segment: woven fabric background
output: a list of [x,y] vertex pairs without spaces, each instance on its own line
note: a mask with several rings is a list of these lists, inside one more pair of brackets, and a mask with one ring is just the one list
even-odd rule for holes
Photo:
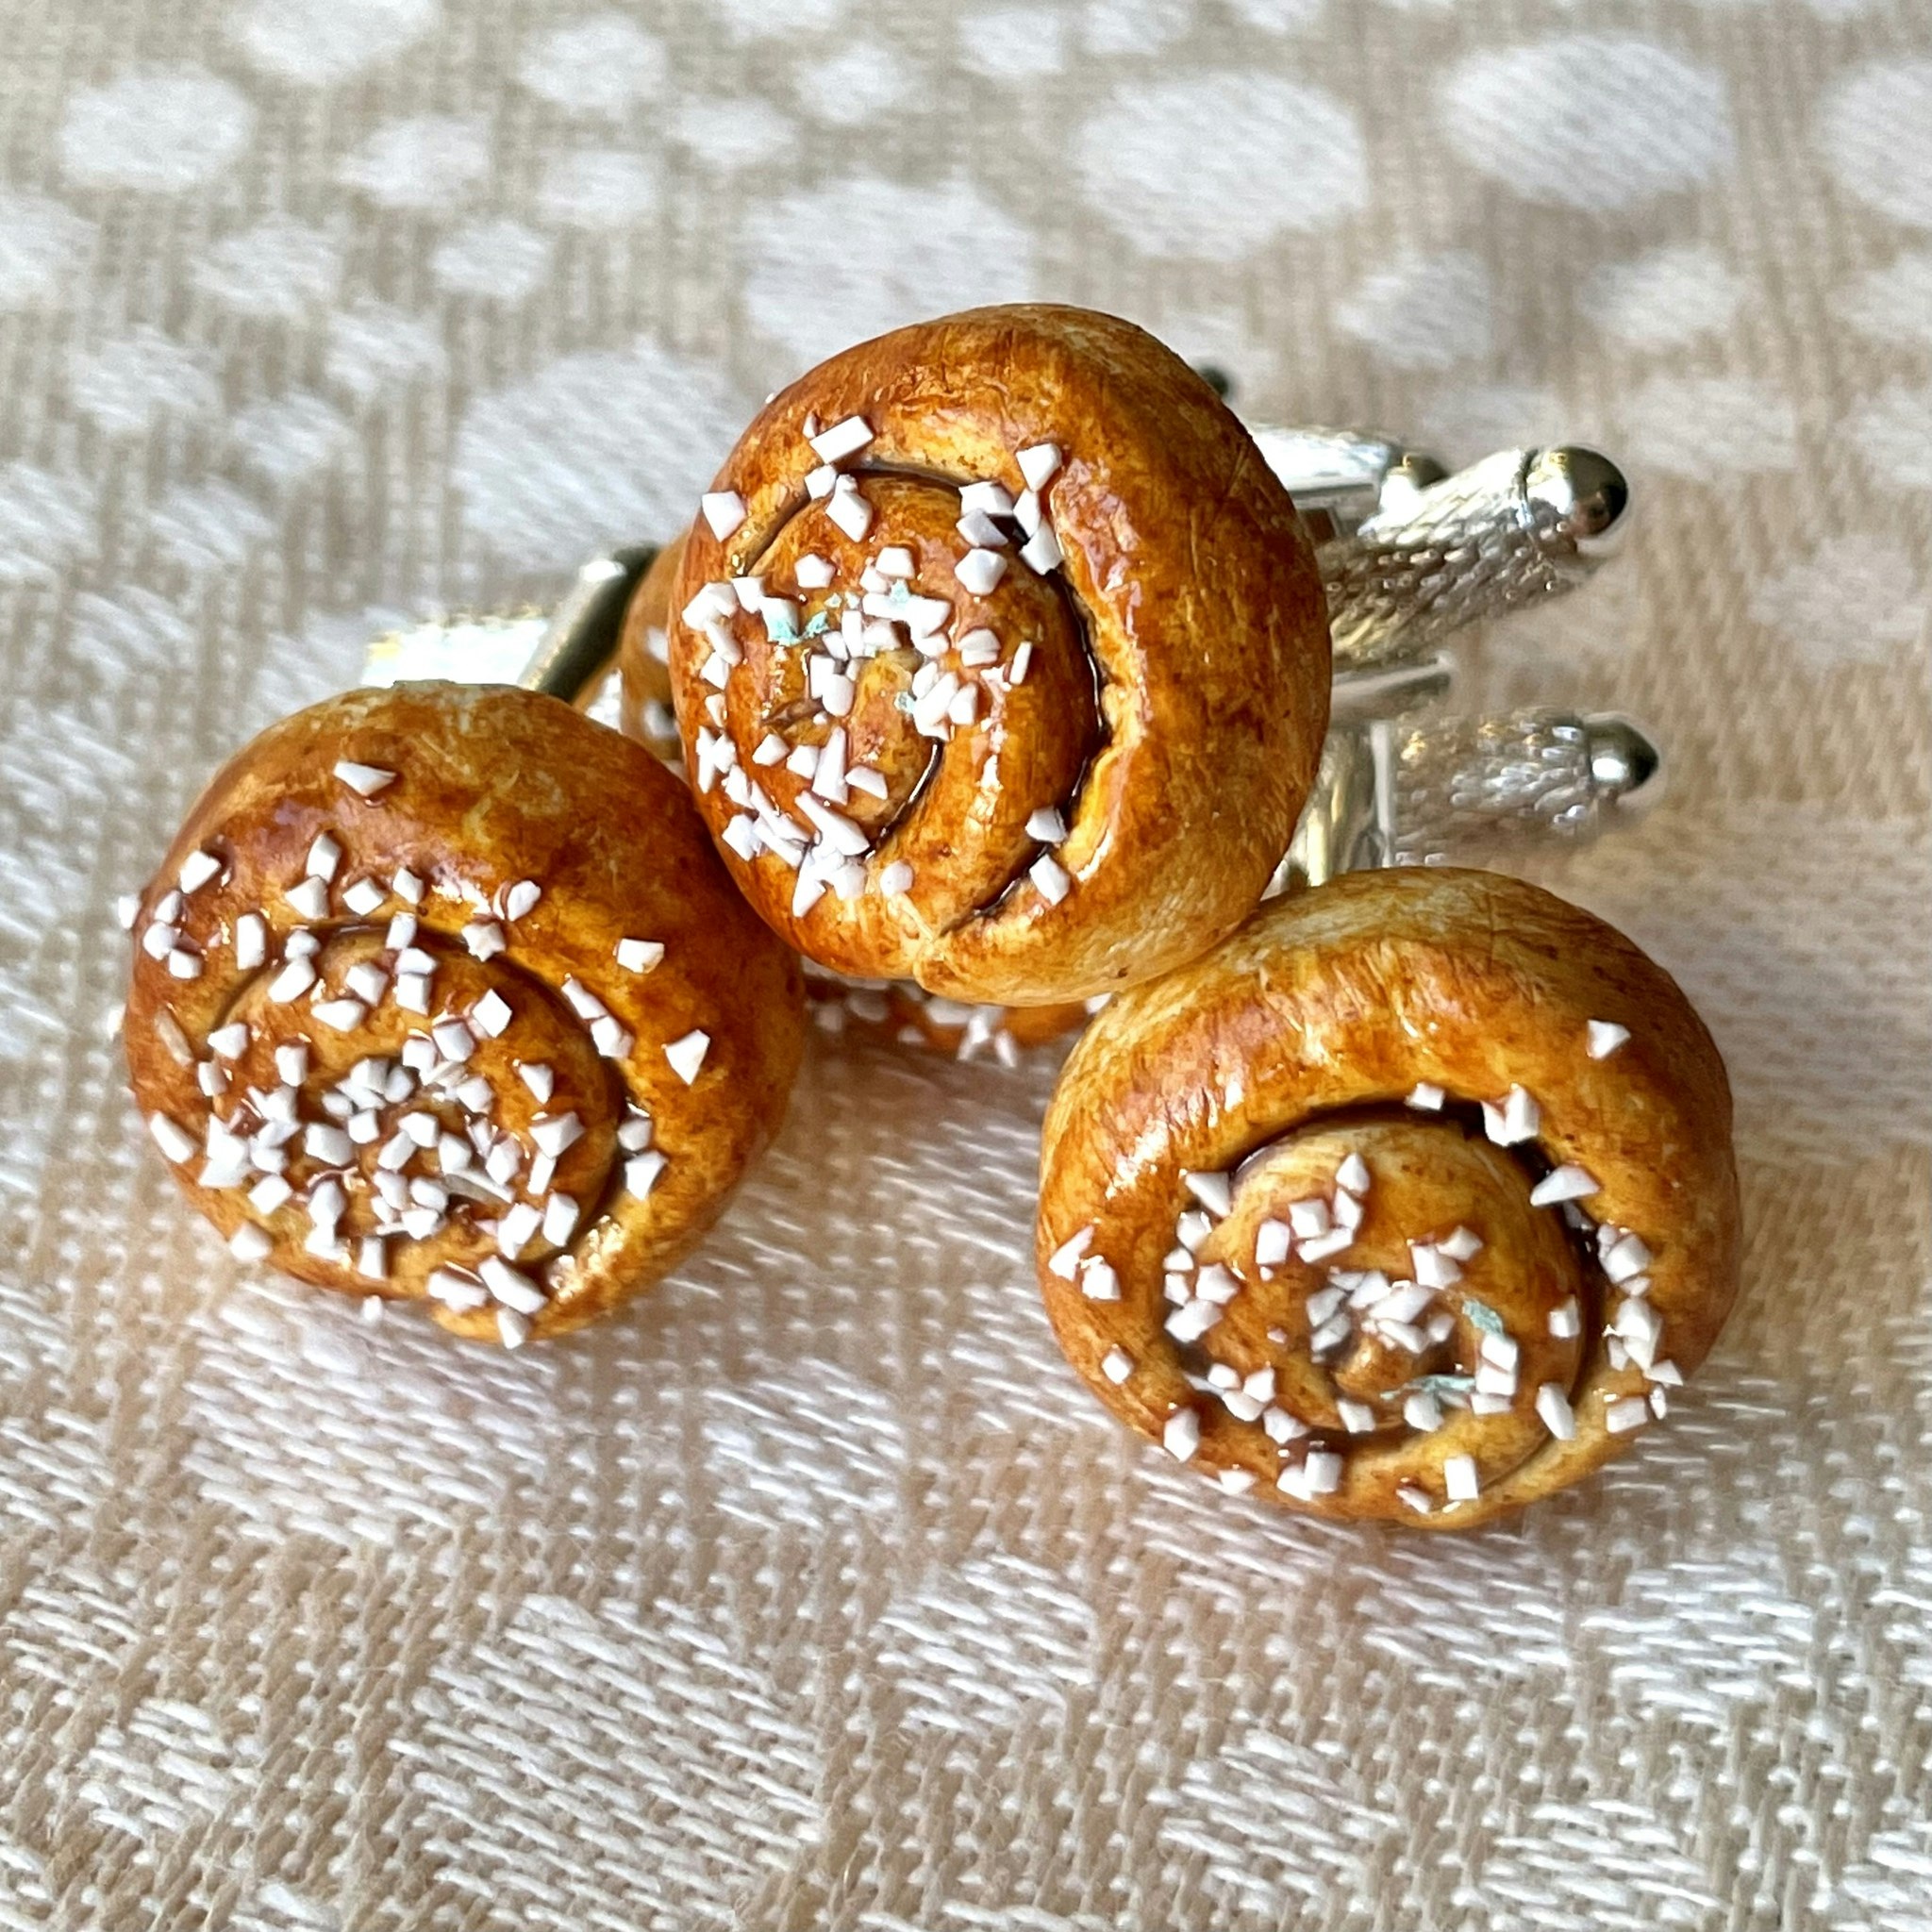
[[[1927,645],[1932,608],[1932,20],[1921,1],[1140,0],[0,0],[0,1927],[858,1928],[865,1932],[1711,1927],[1921,1932],[1932,1926],[1932,978]],[[1463,1541],[1313,1525],[1220,1493],[1106,1423],[1055,1351],[1028,1275],[1036,1133],[1054,1069],[958,1067],[821,1041],[780,1142],[701,1257],[626,1318],[560,1347],[504,1357],[250,1276],[181,1206],[126,1104],[108,1026],[125,957],[110,914],[216,760],[274,715],[356,680],[363,639],[400,614],[549,592],[598,541],[669,533],[759,396],[821,353],[901,319],[1035,292],[1122,309],[1227,369],[1257,419],[1386,424],[1465,458],[1507,441],[1602,440],[1643,492],[1637,541],[1588,595],[1484,645],[1481,691],[1631,708],[1669,742],[1670,796],[1641,826],[1567,865],[1563,885],[1651,947],[1701,1002],[1734,1068],[1750,1241],[1746,1297],[1716,1357],[1662,1426],[1603,1478]]]

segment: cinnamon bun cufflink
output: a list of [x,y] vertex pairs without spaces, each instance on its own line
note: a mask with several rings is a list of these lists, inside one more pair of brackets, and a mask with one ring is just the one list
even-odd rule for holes
[[1506,1513],[1582,1477],[1655,1424],[1715,1341],[1738,1290],[1739,1212],[1726,1075],[1711,1038],[1672,978],[1612,928],[1535,886],[1486,873],[1419,869],[1358,874],[1274,902],[1203,959],[1108,1003],[1069,1057],[1046,1120],[1036,1253],[1055,1333],[1075,1369],[1117,1417],[1222,1485],[1328,1516],[1462,1528]]
[[798,964],[750,912],[722,869],[684,787],[640,746],[537,691],[426,682],[339,696],[275,724],[238,754],[208,787],[132,913],[135,962],[124,1025],[131,1085],[158,1148],[186,1192],[241,1257],[356,1296],[426,1299],[435,1319],[459,1335],[511,1345],[573,1330],[641,1292],[692,1249],[779,1122],[803,1047]]
[[727,459],[690,534],[669,616],[669,680],[696,798],[737,881],[770,926],[818,965],[868,978],[907,980],[953,1001],[1035,1005],[1083,1000],[1178,965],[1226,935],[1254,907],[1286,846],[1314,772],[1328,713],[1328,634],[1311,543],[1289,495],[1210,387],[1156,340],[1124,321],[1070,308],[987,308],[901,330],[838,355],[772,399]]

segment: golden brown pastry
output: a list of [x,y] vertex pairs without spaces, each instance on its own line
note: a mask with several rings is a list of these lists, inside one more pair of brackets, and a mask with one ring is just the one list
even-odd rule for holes
[[910,979],[949,1000],[1022,1006],[1078,1001],[1156,974],[1203,952],[1250,912],[1286,845],[1313,774],[1327,718],[1329,655],[1324,607],[1311,550],[1294,507],[1242,427],[1207,383],[1149,334],[1114,318],[1065,307],[984,308],[897,331],[832,358],[772,400],[741,439],[700,505],[672,601],[669,673],[698,804],[745,892],[770,925],[817,963],[855,977]]
[[669,761],[681,759],[682,748],[673,709],[668,658],[668,636],[672,590],[681,567],[686,540],[682,534],[662,547],[639,583],[626,608],[619,638],[620,717],[623,731],[645,744],[658,758]]
[[241,1257],[346,1293],[430,1300],[434,1318],[456,1333],[511,1345],[578,1327],[648,1288],[694,1246],[780,1120],[803,1046],[802,989],[797,962],[751,914],[719,865],[683,785],[640,747],[549,697],[501,687],[416,684],[336,697],[275,724],[233,758],[204,792],[134,912],[135,963],[124,1030],[134,1093],[176,1179]]
[[1420,869],[1356,874],[1270,905],[1207,958],[1111,1002],[1071,1054],[1045,1122],[1037,1252],[1047,1307],[1066,1355],[1113,1413],[1196,1469],[1323,1515],[1461,1528],[1505,1513],[1574,1481],[1634,1441],[1711,1347],[1738,1290],[1739,1212],[1727,1078],[1711,1038],[1674,981],[1613,928],[1534,886],[1485,872]]

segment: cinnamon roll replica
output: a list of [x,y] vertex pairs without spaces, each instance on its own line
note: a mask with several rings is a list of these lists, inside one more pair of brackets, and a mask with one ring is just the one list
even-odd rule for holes
[[425,1298],[445,1328],[512,1347],[576,1328],[643,1291],[693,1247],[779,1122],[803,1047],[802,992],[796,962],[749,911],[718,863],[684,787],[641,748],[547,696],[503,688],[414,683],[331,699],[274,725],[229,761],[195,806],[153,882],[127,909],[137,950],[124,1033],[134,1094],[175,1178],[241,1257],[360,1297]]
[[1309,542],[1290,497],[1211,387],[1148,334],[1118,320],[1069,308],[987,308],[897,331],[837,356],[776,396],[752,424],[702,502],[673,597],[668,670],[698,804],[741,886],[770,926],[819,965],[867,979],[908,979],[958,1003],[1078,1002],[1171,969],[1226,936],[1254,907],[1286,846],[1313,774],[1328,714],[1329,654],[1325,613]]
[[1651,1426],[1715,1341],[1738,1288],[1739,1214],[1727,1080],[1714,1042],[1674,981],[1613,928],[1536,887],[1494,874],[1423,869],[1357,874],[1271,904],[1207,958],[1108,1003],[1069,1058],[1045,1124],[1037,1257],[1051,1321],[1071,1362],[1118,1417],[1235,1492],[1255,1490],[1317,1514],[1458,1529],[1500,1516],[1577,1479]]

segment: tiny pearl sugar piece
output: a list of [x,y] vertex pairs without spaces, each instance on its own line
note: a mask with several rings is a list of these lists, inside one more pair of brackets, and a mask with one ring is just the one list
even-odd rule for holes
[[1124,1383],[1132,1374],[1135,1365],[1133,1357],[1121,1346],[1111,1346],[1100,1364],[1102,1373],[1108,1381],[1118,1386]]
[[1432,1512],[1433,1505],[1426,1491],[1412,1483],[1404,1483],[1397,1486],[1397,1497],[1405,1506],[1417,1513],[1425,1515]]
[[1536,1411],[1554,1439],[1560,1441],[1573,1441],[1575,1432],[1574,1412],[1565,1391],[1557,1383],[1545,1383],[1540,1386],[1536,1400]]
[[494,1312],[500,1342],[508,1351],[523,1347],[531,1333],[531,1323],[528,1317],[507,1306],[498,1306]]
[[1090,1300],[1108,1302],[1117,1301],[1121,1298],[1118,1276],[1111,1265],[1102,1258],[1095,1257],[1088,1259],[1080,1271],[1080,1285],[1083,1295]]
[[662,961],[665,948],[661,942],[636,938],[625,938],[618,941],[615,950],[616,960],[625,970],[638,974],[648,973]]
[[388,895],[380,886],[373,879],[363,878],[352,883],[343,892],[343,901],[348,909],[358,917],[366,918],[375,913],[385,902]]
[[1059,1278],[1071,1281],[1076,1274],[1080,1262],[1092,1240],[1095,1229],[1091,1224],[1078,1230],[1058,1248],[1050,1257],[1047,1264],[1049,1272]]
[[1572,1340],[1579,1336],[1581,1331],[1580,1312],[1575,1299],[1572,1297],[1549,1312],[1547,1320],[1548,1334],[1555,1340]]
[[265,961],[267,931],[265,919],[258,911],[242,914],[236,923],[234,943],[236,967],[244,970],[258,968]]
[[841,475],[826,506],[826,513],[836,526],[854,541],[862,541],[874,521],[872,507],[848,475]]
[[192,893],[220,874],[223,868],[221,859],[206,850],[197,850],[190,855],[181,867],[178,878],[179,890],[185,893]]
[[1051,525],[1043,522],[1018,552],[1023,561],[1037,575],[1043,575],[1059,566],[1064,560],[1063,551]]
[[1441,1086],[1426,1082],[1419,1082],[1407,1097],[1406,1104],[1412,1108],[1424,1111],[1439,1111],[1444,1104],[1445,1092]]
[[959,584],[973,595],[986,595],[993,590],[1005,574],[1008,567],[1007,558],[998,550],[976,548],[970,551],[955,564],[955,575]]
[[1036,491],[1043,488],[1061,465],[1061,451],[1053,442],[1041,442],[1018,451],[1017,459],[1023,476],[1028,488]]
[[902,894],[908,891],[914,882],[914,871],[909,863],[900,860],[888,865],[877,874],[877,884],[880,891],[889,895]]
[[1488,1138],[1496,1144],[1507,1146],[1533,1140],[1541,1127],[1541,1112],[1537,1103],[1520,1085],[1513,1085],[1500,1104],[1483,1103],[1482,1110]]
[[1028,837],[1049,844],[1058,844],[1067,838],[1067,828],[1063,816],[1058,808],[1051,807],[1041,807],[1031,813],[1026,822],[1025,829]]
[[200,1151],[199,1144],[191,1134],[166,1114],[157,1114],[149,1118],[150,1130],[156,1142],[165,1158],[174,1163],[183,1163],[195,1157]]
[[1231,1211],[1232,1191],[1228,1175],[1222,1172],[1185,1172],[1182,1180],[1189,1192],[1211,1214],[1223,1219]]
[[328,892],[326,880],[319,876],[309,875],[286,891],[284,896],[287,902],[303,920],[318,921],[326,917],[328,910]]
[[824,463],[836,463],[855,454],[873,440],[874,433],[864,417],[855,414],[808,438],[811,448]]
[[1635,1234],[1624,1234],[1604,1255],[1602,1266],[1611,1282],[1620,1284],[1629,1281],[1648,1268],[1654,1257],[1646,1244]]
[[1588,1198],[1599,1191],[1597,1181],[1580,1167],[1567,1164],[1557,1168],[1535,1186],[1530,1192],[1530,1205],[1541,1208]]
[[1068,896],[1072,882],[1068,874],[1052,856],[1042,855],[1029,869],[1028,875],[1035,888],[1050,905],[1058,905]]
[[705,1060],[710,1042],[709,1035],[699,1028],[693,1030],[664,1047],[665,1058],[687,1086],[693,1083]]
[[341,855],[341,845],[332,836],[325,832],[319,835],[312,842],[308,856],[307,870],[309,875],[327,881],[334,878]]
[[245,1022],[234,1022],[213,1030],[208,1037],[209,1048],[222,1058],[234,1059],[246,1051],[251,1038],[250,1028]]
[[1628,1433],[1644,1425],[1652,1418],[1652,1410],[1642,1396],[1635,1396],[1611,1400],[1605,1410],[1605,1424],[1609,1432],[1615,1434]]
[[512,922],[525,918],[541,899],[541,889],[534,880],[523,879],[511,884],[504,892],[502,906],[504,916]]
[[808,553],[798,559],[794,572],[795,579],[801,589],[812,590],[828,588],[834,580],[835,568],[830,560],[815,553]]
[[229,1239],[227,1244],[230,1253],[237,1260],[251,1264],[264,1259],[273,1251],[274,1243],[267,1231],[252,1221],[242,1224]]
[[1162,1439],[1164,1448],[1179,1461],[1185,1462],[1191,1458],[1199,1445],[1201,1427],[1198,1413],[1191,1407],[1183,1407],[1169,1418],[1163,1428]]
[[730,537],[743,523],[747,509],[741,495],[733,490],[703,493],[700,502],[701,512],[714,536],[722,541]]
[[474,1028],[487,1038],[499,1038],[510,1023],[513,1013],[509,1004],[492,988],[471,1008],[470,1021]]
[[336,762],[332,769],[335,777],[360,797],[369,798],[377,794],[394,781],[396,774],[393,771],[344,758]]
[[1445,1457],[1442,1470],[1446,1500],[1451,1503],[1474,1502],[1481,1492],[1475,1459],[1467,1454]]
[[1629,1030],[1619,1024],[1591,1019],[1588,1024],[1588,1055],[1593,1061],[1610,1058],[1630,1037]]

